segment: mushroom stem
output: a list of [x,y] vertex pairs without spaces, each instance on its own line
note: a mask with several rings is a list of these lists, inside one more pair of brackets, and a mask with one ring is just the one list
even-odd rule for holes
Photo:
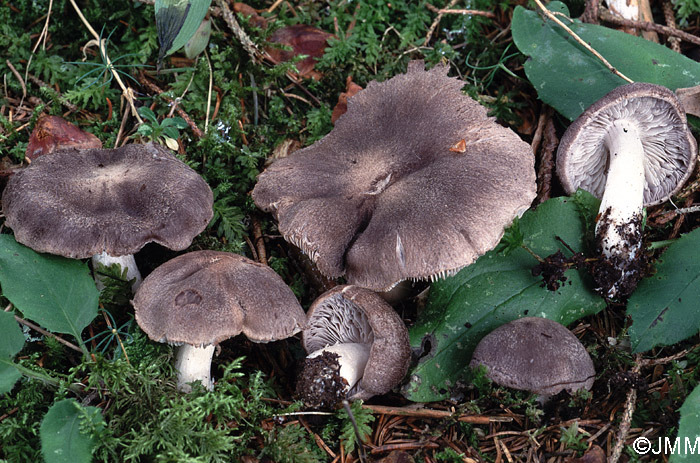
[[624,119],[613,122],[607,134],[605,141],[609,154],[609,165],[605,188],[599,211],[599,217],[596,227],[596,237],[599,251],[604,261],[606,270],[596,279],[606,297],[626,296],[635,288],[639,273],[639,260],[642,240],[641,231],[645,181],[644,159],[643,148],[636,124]]
[[341,401],[347,399],[351,390],[362,378],[369,358],[370,348],[369,344],[355,343],[342,343],[317,350],[308,355],[297,383],[297,392],[302,401],[310,408],[332,409]]
[[370,347],[368,344],[356,343],[345,343],[338,344],[324,348],[309,354],[307,358],[314,358],[326,352],[337,354],[340,367],[339,373],[342,378],[347,381],[346,392],[352,389],[359,381],[362,377],[369,357]]
[[178,347],[175,366],[178,373],[177,385],[177,389],[182,392],[189,393],[191,390],[190,382],[199,381],[208,390],[213,390],[213,382],[211,379],[211,366],[215,345],[209,345],[202,347],[198,347],[187,344]]
[[122,269],[127,269],[126,276],[127,280],[135,280],[132,286],[132,292],[135,293],[142,281],[142,277],[135,262],[134,254],[130,254],[122,256],[113,256],[104,252],[92,256],[93,273],[98,290],[101,291],[105,286],[103,281],[105,278],[97,273],[98,264],[108,267],[115,263],[120,265]]

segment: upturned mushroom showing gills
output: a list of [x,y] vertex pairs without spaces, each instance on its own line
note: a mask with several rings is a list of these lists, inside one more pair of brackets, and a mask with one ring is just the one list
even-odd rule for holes
[[303,332],[303,343],[308,355],[297,383],[297,393],[307,406],[315,408],[331,408],[344,399],[366,399],[386,393],[399,384],[408,370],[411,352],[406,326],[393,308],[374,292],[357,286],[338,286],[320,296],[312,305],[307,314],[307,327]]
[[199,381],[208,389],[212,390],[211,369],[212,357],[217,344],[241,333],[254,342],[263,343],[287,338],[300,331],[305,325],[305,314],[291,290],[271,268],[235,254],[215,251],[195,251],[178,256],[158,267],[145,279],[135,295],[133,302],[137,323],[152,340],[179,346],[176,361],[178,389],[188,393],[191,389],[190,382]]
[[66,149],[36,159],[31,165],[12,176],[3,192],[2,205],[7,225],[13,230],[17,241],[37,251],[80,259],[93,257],[93,264],[102,263],[109,265],[115,262],[128,269],[127,278],[136,280],[134,290],[141,279],[133,255],[149,242],[155,242],[174,250],[182,250],[189,246],[193,238],[204,230],[213,215],[213,195],[205,181],[194,171],[161,146],[152,144],[144,145],[131,144],[117,149]]
[[676,95],[666,87],[645,83],[634,83],[618,87],[589,107],[566,131],[559,146],[557,156],[557,171],[564,189],[570,194],[581,188],[602,199],[596,226],[596,246],[601,262],[593,268],[597,291],[607,298],[622,298],[631,294],[640,278],[643,265],[642,234],[643,207],[658,204],[670,198],[690,176],[697,157],[697,145],[687,125],[685,113]]
[[326,276],[336,278],[344,275],[349,283],[380,291],[390,290],[399,281],[410,279],[433,279],[456,272],[496,245],[510,223],[527,209],[535,196],[534,158],[528,145],[512,131],[497,124],[484,107],[460,91],[465,82],[447,76],[448,68],[441,64],[426,72],[422,61],[409,62],[407,73],[380,83],[372,82],[349,100],[347,112],[337,120],[335,127],[326,137],[312,145],[274,163],[261,174],[252,194],[257,207],[274,214],[283,237],[303,250]]
[[595,379],[595,370],[590,356],[583,345],[566,327],[549,319],[534,317],[525,317],[505,324],[497,328],[483,338],[476,347],[470,365],[471,369],[482,365],[487,368],[487,377],[499,385],[535,393],[541,396],[543,400],[564,390],[572,393],[580,389],[591,390]]

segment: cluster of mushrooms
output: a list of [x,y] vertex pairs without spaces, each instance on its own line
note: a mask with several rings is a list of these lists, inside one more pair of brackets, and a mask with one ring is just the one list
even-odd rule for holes
[[[257,206],[275,216],[282,236],[302,250],[325,276],[347,282],[321,295],[305,314],[293,293],[272,269],[236,254],[203,250],[184,253],[160,266],[142,281],[132,255],[151,241],[177,251],[186,249],[212,218],[212,192],[199,175],[159,145],[129,145],[116,149],[65,149],[37,159],[9,180],[3,196],[3,212],[18,241],[38,251],[81,259],[91,257],[94,264],[118,262],[135,282],[133,304],[138,324],[151,339],[179,346],[176,361],[179,390],[190,391],[193,381],[213,389],[210,364],[217,344],[241,333],[256,343],[287,338],[301,332],[307,355],[296,390],[309,406],[328,408],[345,399],[366,399],[389,392],[401,382],[410,366],[411,354],[406,325],[381,295],[405,279],[430,280],[455,273],[498,244],[506,227],[529,207],[536,194],[534,158],[527,143],[486,115],[486,109],[460,91],[464,83],[447,75],[447,66],[439,65],[426,72],[423,62],[413,61],[406,72],[381,83],[373,82],[349,101],[348,111],[324,139],[272,164],[261,175],[251,195]],[[687,130],[684,113],[670,91],[650,84],[635,84],[617,89],[587,111],[568,131],[559,149],[558,172],[567,191],[584,188],[604,198],[598,227],[600,252],[621,269],[604,291],[610,298],[621,294],[635,268],[618,262],[640,255],[642,205],[664,201],[686,180],[695,161],[696,144]],[[556,322],[540,318],[524,318],[505,325],[485,337],[474,353],[472,366],[486,365],[493,381],[545,395],[591,387],[596,374],[589,356],[573,334]],[[667,116],[670,122],[656,123],[657,114]],[[556,368],[549,362],[553,357],[562,360]],[[632,236],[631,244],[620,244],[626,236]]]

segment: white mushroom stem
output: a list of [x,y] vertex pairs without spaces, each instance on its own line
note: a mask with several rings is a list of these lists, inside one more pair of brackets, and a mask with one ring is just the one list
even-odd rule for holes
[[370,354],[370,347],[368,344],[356,343],[345,343],[331,346],[318,350],[308,355],[307,358],[314,358],[326,352],[337,354],[339,358],[337,360],[340,366],[339,375],[346,380],[348,384],[346,392],[352,389],[359,381],[362,377]]
[[[596,228],[596,235],[601,246],[603,256],[609,259],[617,257],[625,261],[632,261],[637,255],[641,246],[641,238],[630,241],[630,237],[640,237],[641,219],[643,210],[644,190],[645,186],[644,153],[637,126],[632,122],[623,119],[614,122],[608,131],[605,141],[609,154],[609,165],[605,188],[599,211],[599,218]],[[614,297],[614,293],[608,296]]]
[[[137,267],[133,254],[130,254],[122,256],[112,256],[104,252],[92,256],[92,261],[93,269],[97,269],[99,264],[108,267],[115,263],[120,265],[122,269],[127,269],[126,279],[129,280],[135,279],[135,280],[132,286],[132,292],[135,293],[142,281],[142,277]],[[95,270],[93,270],[96,284],[99,291],[101,291],[105,286],[103,282],[104,277],[99,276]]]
[[213,390],[213,382],[211,378],[211,365],[213,356],[215,349],[215,345],[210,345],[203,347],[196,347],[188,344],[184,344],[177,349],[176,360],[175,367],[178,373],[177,384],[177,389],[182,392],[189,393],[191,390],[190,382],[199,381],[208,390]]

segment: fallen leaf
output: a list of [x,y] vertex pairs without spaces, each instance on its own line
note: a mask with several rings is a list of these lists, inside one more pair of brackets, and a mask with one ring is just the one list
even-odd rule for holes
[[40,156],[49,154],[59,149],[72,147],[81,149],[98,148],[102,147],[101,141],[94,135],[80,129],[76,126],[57,116],[41,115],[37,121],[35,127],[30,136],[25,156],[28,162],[30,162]]
[[466,143],[465,139],[461,139],[450,147],[448,150],[452,152],[463,153],[466,151]]
[[235,2],[233,6],[234,12],[239,13],[243,15],[248,17],[250,23],[259,28],[264,29],[267,27],[267,20],[263,17],[258,14],[258,10],[244,3],[240,2]]
[[327,40],[333,36],[333,35],[314,27],[301,24],[281,28],[275,31],[269,39],[269,42],[291,47],[291,50],[270,47],[266,47],[265,50],[273,63],[277,64],[288,61],[297,56],[302,55],[309,55],[295,64],[299,72],[298,76],[304,78],[312,78],[318,80],[323,76],[318,72],[314,70],[316,59],[322,56],[327,45]]
[[340,116],[342,116],[347,110],[347,103],[348,99],[356,94],[364,88],[356,84],[352,80],[352,76],[348,76],[346,80],[346,91],[341,93],[339,97],[338,102],[334,108],[331,117],[331,121],[334,125]]

